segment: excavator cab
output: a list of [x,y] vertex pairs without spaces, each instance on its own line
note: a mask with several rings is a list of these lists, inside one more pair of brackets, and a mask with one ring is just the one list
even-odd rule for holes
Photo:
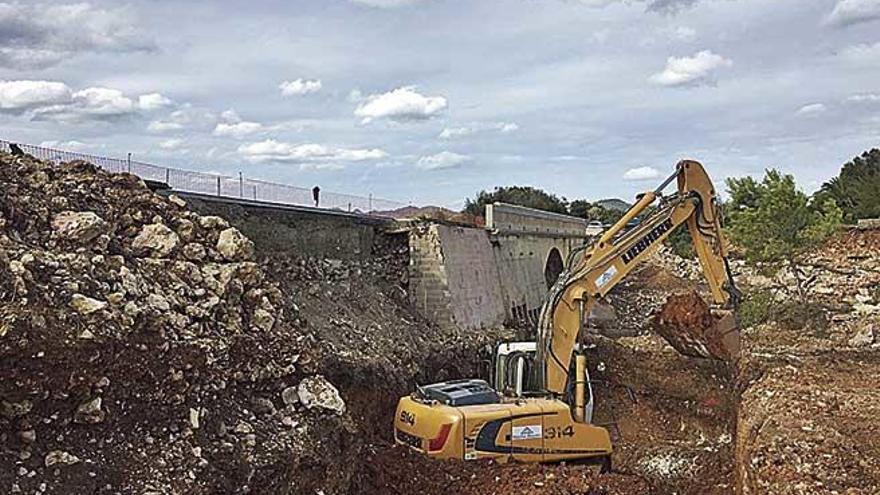
[[[519,398],[540,396],[542,392],[540,384],[537,380],[537,346],[534,340],[524,342],[504,342],[495,347],[494,364],[490,378],[495,390],[505,397]],[[571,384],[583,383],[585,398],[584,413],[586,422],[592,422],[594,397],[589,371],[585,365],[580,377],[572,377]],[[585,350],[582,345],[578,344],[574,352],[583,355]],[[576,369],[572,369],[571,373],[576,373]],[[574,389],[569,392],[574,393]]]

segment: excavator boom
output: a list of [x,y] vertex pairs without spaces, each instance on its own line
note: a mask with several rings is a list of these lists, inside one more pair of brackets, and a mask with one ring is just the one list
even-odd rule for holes
[[[726,241],[721,226],[721,218],[715,189],[702,165],[695,161],[686,160],[677,164],[675,172],[655,190],[644,193],[632,207],[590,247],[574,253],[568,265],[549,292],[538,322],[537,361],[538,383],[543,383],[545,391],[561,397],[566,392],[576,344],[589,314],[598,299],[603,297],[641,262],[655,253],[666,238],[683,225],[689,229],[694,247],[715,305],[725,308],[733,308],[740,298],[728,266]],[[679,335],[666,338],[682,353],[703,357],[729,358],[738,354],[738,336],[732,314],[728,313],[707,335]],[[663,190],[673,181],[677,182],[677,193],[663,197]],[[646,217],[635,227],[627,230],[627,225],[642,215]],[[700,342],[704,338],[711,338],[713,343]],[[725,352],[710,352],[720,348]]]

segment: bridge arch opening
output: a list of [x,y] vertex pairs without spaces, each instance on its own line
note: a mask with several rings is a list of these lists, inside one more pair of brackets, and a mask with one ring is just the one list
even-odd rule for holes
[[548,288],[552,287],[563,270],[564,266],[563,260],[560,252],[556,247],[552,247],[548,255],[545,264],[544,274],[546,283]]

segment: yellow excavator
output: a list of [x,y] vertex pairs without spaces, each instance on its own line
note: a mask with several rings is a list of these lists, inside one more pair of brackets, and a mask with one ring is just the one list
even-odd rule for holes
[[[536,341],[503,343],[497,347],[490,386],[485,380],[457,380],[418,387],[415,393],[399,400],[394,423],[396,441],[434,458],[511,460],[527,462],[581,461],[598,463],[609,470],[612,444],[608,430],[592,424],[594,397],[587,366],[586,351],[578,340],[586,331],[586,322],[595,304],[640,263],[656,252],[666,238],[678,228],[686,224],[716,308],[715,324],[702,333],[687,332],[670,341],[680,352],[699,357],[733,359],[739,353],[739,334],[733,312],[740,297],[731,275],[716,190],[700,162],[685,160],[677,164],[675,172],[655,190],[643,193],[635,204],[593,244],[572,252],[565,269],[547,294],[538,323]],[[677,193],[664,196],[663,191],[672,181],[677,181]],[[645,217],[634,227],[634,219]]]

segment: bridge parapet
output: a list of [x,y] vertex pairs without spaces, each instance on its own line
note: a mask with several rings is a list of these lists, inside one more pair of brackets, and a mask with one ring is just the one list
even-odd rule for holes
[[579,238],[585,238],[587,221],[582,218],[503,203],[497,202],[493,204],[486,205],[485,215],[486,219],[486,229],[497,235],[529,235],[558,238],[574,237]]

